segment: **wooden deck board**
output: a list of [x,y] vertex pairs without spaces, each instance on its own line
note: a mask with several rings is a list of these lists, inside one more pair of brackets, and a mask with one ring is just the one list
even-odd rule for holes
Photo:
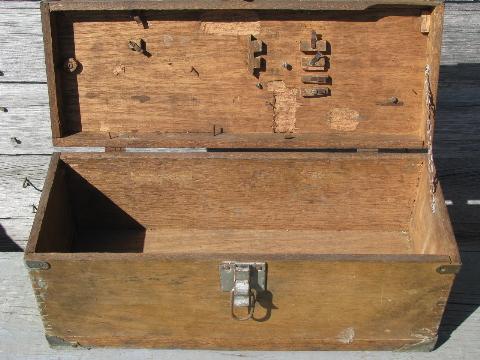
[[[84,350],[50,350],[43,336],[43,330],[28,276],[23,264],[21,251],[25,246],[33,219],[33,205],[38,204],[40,193],[35,187],[42,189],[50,154],[53,150],[50,138],[48,102],[38,1],[0,1],[0,105],[8,109],[0,114],[0,270],[0,358],[60,359],[151,359],[159,357],[167,359],[222,359],[237,356],[254,359],[312,359],[320,356],[326,359],[439,359],[480,359],[480,281],[480,146],[480,3],[473,1],[447,3],[435,140],[435,155],[445,197],[452,203],[448,207],[460,246],[463,268],[454,287],[440,331],[441,345],[434,353],[418,354],[375,352],[338,353],[330,352],[321,354],[308,352],[295,353],[233,352],[155,350],[114,350],[106,349]],[[23,186],[26,177],[33,185]]]

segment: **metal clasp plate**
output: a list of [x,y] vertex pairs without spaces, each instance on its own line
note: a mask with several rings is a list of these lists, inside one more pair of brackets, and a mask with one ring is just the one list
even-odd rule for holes
[[[267,270],[266,263],[250,263],[228,262],[224,262],[219,265],[220,281],[222,291],[231,293],[231,314],[234,319],[239,320],[247,320],[253,317],[253,315],[256,299],[256,294],[266,290],[266,274]],[[235,307],[248,307],[249,311],[247,317],[238,317],[235,312]]]

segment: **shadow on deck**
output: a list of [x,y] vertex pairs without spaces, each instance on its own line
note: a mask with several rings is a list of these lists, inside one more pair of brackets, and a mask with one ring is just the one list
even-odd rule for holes
[[454,330],[458,328],[480,305],[480,230],[480,97],[480,64],[441,65],[440,76],[439,93],[434,144],[434,152],[439,178],[446,198],[452,202],[448,209],[459,246],[463,265],[460,273],[456,278],[440,328],[438,347],[448,340]]

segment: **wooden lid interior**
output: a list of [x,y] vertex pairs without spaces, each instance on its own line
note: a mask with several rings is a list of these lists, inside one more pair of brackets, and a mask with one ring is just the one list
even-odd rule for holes
[[194,147],[227,148],[426,148],[425,69],[428,63],[432,73],[430,90],[434,93],[438,68],[441,14],[419,6],[373,8],[359,11],[227,10],[163,11],[47,11],[43,14],[52,115],[54,145],[65,146]]

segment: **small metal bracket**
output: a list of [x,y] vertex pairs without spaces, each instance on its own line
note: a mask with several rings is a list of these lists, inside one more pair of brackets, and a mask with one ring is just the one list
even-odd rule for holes
[[309,76],[302,76],[302,83],[307,84],[312,84],[327,85],[331,84],[331,80],[330,76],[313,76],[307,75]]
[[459,264],[450,264],[448,265],[443,265],[439,266],[436,270],[439,274],[458,274],[461,268],[461,265]]
[[260,56],[263,54],[264,44],[261,40],[256,39],[254,36],[250,35],[248,43],[248,48],[247,61],[249,72],[254,75],[258,76],[258,72],[262,70],[262,63],[263,59]]
[[[219,267],[221,291],[231,292],[231,314],[233,319],[240,320],[252,319],[256,300],[256,294],[266,290],[266,274],[267,270],[266,263],[250,263],[228,262],[223,262]],[[249,310],[247,317],[238,317],[234,310],[239,307],[248,308]]]
[[302,96],[306,98],[310,98],[325,97],[330,95],[330,89],[328,88],[306,88],[301,90]]
[[36,260],[25,260],[25,264],[29,269],[36,270],[46,270],[50,269],[50,265],[48,262]]
[[68,348],[76,348],[80,345],[79,344],[78,342],[71,342],[64,339],[60,337],[52,335],[45,335],[46,339],[49,344],[51,348],[57,349]]
[[74,58],[72,57],[65,59],[63,67],[66,72],[75,73],[79,68],[79,64],[77,60]]

